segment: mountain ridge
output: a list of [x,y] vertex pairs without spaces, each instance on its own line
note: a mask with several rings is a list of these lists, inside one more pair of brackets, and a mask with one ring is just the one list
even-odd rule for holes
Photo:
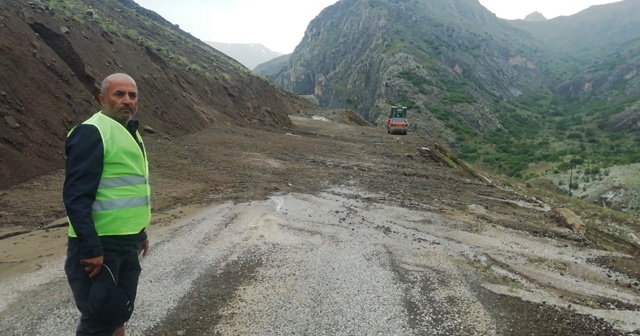
[[255,69],[259,65],[266,62],[283,55],[282,53],[274,51],[259,43],[226,43],[210,41],[204,41],[208,44],[236,60],[251,70]]
[[536,11],[527,15],[524,19],[524,21],[536,22],[541,21],[546,21],[547,19],[543,14],[537,11]]

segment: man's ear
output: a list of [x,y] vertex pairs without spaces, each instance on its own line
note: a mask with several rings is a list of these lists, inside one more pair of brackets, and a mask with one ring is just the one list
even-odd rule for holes
[[105,97],[101,92],[97,97],[98,102],[102,105],[103,101]]

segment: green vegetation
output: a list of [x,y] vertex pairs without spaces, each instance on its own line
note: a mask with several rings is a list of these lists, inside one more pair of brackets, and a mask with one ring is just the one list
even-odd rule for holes
[[404,71],[399,73],[399,77],[408,81],[413,85],[418,88],[420,88],[424,85],[426,84],[430,84],[430,81],[418,75],[411,72]]
[[[612,131],[607,124],[613,111],[622,111],[625,107],[624,103],[610,104],[600,101],[586,104],[580,101],[554,102],[549,98],[543,96],[532,99],[524,98],[514,105],[502,105],[497,114],[503,127],[483,133],[479,143],[473,142],[463,144],[460,154],[461,158],[486,165],[510,176],[518,178],[532,177],[522,175],[531,164],[544,162],[556,164],[554,173],[565,172],[589,161],[588,174],[596,175],[604,168],[616,165],[621,165],[640,162],[640,155],[638,151],[639,137],[633,132]],[[547,113],[545,118],[539,117],[545,115],[545,111],[557,111],[552,114]],[[437,118],[440,112],[435,111]]]
[[[213,64],[223,64],[227,67],[234,67],[240,70],[245,68],[230,62],[226,57],[218,57],[210,50],[203,48],[201,42],[179,31],[175,26],[158,21],[141,10],[132,9],[118,1],[107,1],[104,5],[110,8],[117,7],[119,14],[123,19],[119,21],[101,17],[101,11],[106,10],[99,7],[93,8],[87,2],[78,0],[49,0],[42,3],[43,8],[57,15],[64,16],[67,21],[88,25],[94,25],[113,36],[126,38],[139,45],[144,46],[157,53],[168,63],[174,66],[210,79],[219,79],[219,68],[214,69]],[[166,41],[179,41],[190,46],[190,48],[162,48]],[[180,50],[200,50],[202,54],[198,55],[181,54]],[[210,63],[196,61],[196,59],[211,59]],[[28,16],[29,12],[25,10],[24,14]]]
[[[472,128],[453,112],[453,107],[459,104],[473,104],[477,101],[466,91],[464,83],[458,83],[445,79],[439,79],[437,83],[414,73],[403,71],[398,76],[420,90],[427,86],[434,86],[440,88],[443,94],[428,104],[427,109],[431,114],[456,134],[456,141],[459,145],[456,153],[464,160],[494,169],[509,176],[521,179],[536,177],[543,173],[525,172],[532,164],[547,163],[553,165],[555,173],[566,172],[588,162],[583,178],[592,179],[597,178],[603,169],[613,165],[620,165],[640,162],[640,153],[637,149],[640,142],[640,137],[632,132],[614,131],[611,127],[611,117],[624,110],[633,100],[621,101],[612,103],[604,99],[591,101],[583,99],[565,99],[544,90],[527,92],[514,101],[508,102],[494,96],[495,110],[493,111],[498,118],[501,127],[481,133]],[[400,103],[413,109],[416,105],[415,100],[407,98]],[[572,68],[563,72],[563,76],[576,71]],[[572,190],[578,188],[577,182],[573,182]],[[557,71],[561,71],[560,65],[556,63]]]
[[461,86],[449,81],[442,81],[443,85],[443,90],[449,94],[444,98],[445,103],[454,104],[471,103],[475,102],[474,98],[467,93]]
[[410,99],[404,99],[398,103],[399,106],[403,106],[407,107],[408,110],[415,110],[417,109],[417,105],[416,102]]
[[[624,67],[639,62],[640,39],[630,40],[614,49],[589,51],[579,58],[585,62],[576,61],[576,54],[551,53],[528,40],[526,36],[493,28],[489,25],[481,27],[471,20],[462,22],[452,17],[449,12],[428,2],[420,2],[410,7],[414,13],[406,13],[404,7],[392,3],[387,5],[388,11],[399,17],[410,16],[430,23],[424,25],[408,24],[403,20],[390,21],[383,51],[384,55],[391,57],[401,53],[408,55],[421,67],[419,71],[404,70],[396,76],[413,86],[420,95],[406,98],[402,104],[412,107],[416,105],[424,107],[424,114],[430,114],[455,134],[455,139],[446,139],[462,159],[477,165],[493,169],[512,177],[524,179],[542,175],[546,171],[535,171],[534,166],[551,167],[549,172],[562,172],[582,166],[584,171],[596,171],[585,178],[593,179],[609,166],[640,162],[640,137],[634,132],[614,129],[612,120],[639,99],[628,80],[619,80],[598,88],[601,92],[580,96],[574,91],[584,85],[597,83],[596,79],[608,80],[610,74],[625,71]],[[502,79],[522,81],[514,89],[523,92],[519,97],[505,99],[495,91]],[[532,62],[534,68],[502,65],[492,52],[504,53],[508,49],[510,54]],[[482,114],[482,108],[488,108],[487,113],[498,118],[486,123],[469,123],[469,115]],[[476,69],[487,69],[487,62],[499,68],[498,77],[477,77]],[[531,70],[533,78],[508,72],[514,69],[522,74]],[[564,38],[551,31],[549,36]],[[539,73],[544,79],[534,78]],[[474,113],[455,112],[467,110]],[[569,81],[575,81],[568,87]]]

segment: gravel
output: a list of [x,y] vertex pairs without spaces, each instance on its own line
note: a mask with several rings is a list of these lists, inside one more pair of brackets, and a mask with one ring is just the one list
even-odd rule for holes
[[[135,313],[127,328],[131,335],[497,335],[496,319],[478,299],[473,287],[481,277],[473,277],[473,263],[487,261],[481,256],[497,249],[514,250],[496,240],[499,235],[478,240],[474,246],[469,237],[453,229],[438,215],[425,211],[414,211],[367,201],[359,192],[338,189],[316,196],[293,194],[273,197],[269,200],[238,204],[227,203],[210,208],[171,226],[151,229],[152,248],[142,263],[143,267]],[[42,265],[38,271],[2,282],[0,289],[0,335],[71,335],[78,319],[62,270],[62,256],[57,256]],[[639,314],[630,312],[610,318],[637,319]],[[637,300],[637,296],[620,296],[629,301]],[[541,239],[536,244],[552,244]]]

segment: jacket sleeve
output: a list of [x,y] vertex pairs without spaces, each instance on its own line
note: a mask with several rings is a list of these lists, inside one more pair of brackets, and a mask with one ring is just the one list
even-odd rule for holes
[[66,164],[66,174],[63,191],[63,199],[67,215],[80,243],[80,258],[84,259],[102,256],[103,252],[102,244],[98,236],[91,213],[93,204],[95,200],[103,169],[104,147],[99,131],[95,126],[82,124],[75,128],[65,142]]

